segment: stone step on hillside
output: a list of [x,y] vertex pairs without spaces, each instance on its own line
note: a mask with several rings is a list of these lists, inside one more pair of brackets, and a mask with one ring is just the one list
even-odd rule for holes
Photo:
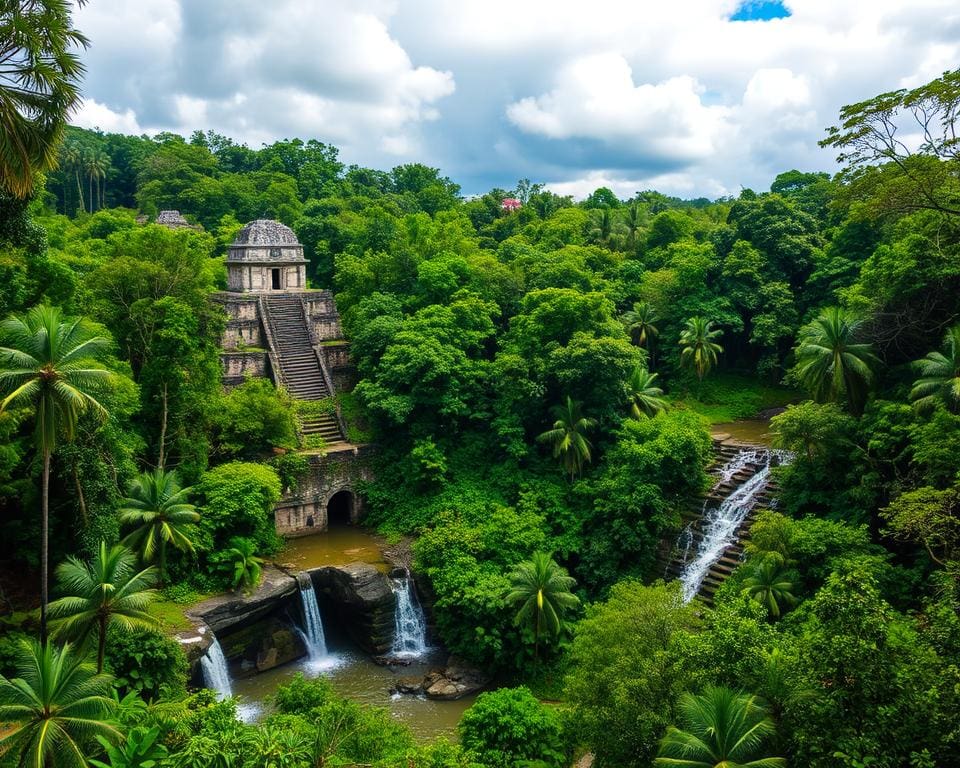
[[[266,296],[267,317],[277,354],[277,362],[283,383],[289,395],[296,400],[315,401],[326,399],[332,394],[328,386],[314,348],[301,301],[298,295],[280,295]],[[300,418],[300,432],[303,437],[320,436],[327,445],[346,442],[338,421],[331,413]]]
[[301,432],[305,435],[319,435],[327,439],[340,437],[339,426],[334,418],[330,415],[322,415],[305,418],[301,420]]

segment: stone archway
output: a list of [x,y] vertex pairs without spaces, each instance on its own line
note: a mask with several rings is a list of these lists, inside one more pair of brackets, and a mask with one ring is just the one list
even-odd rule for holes
[[357,498],[351,489],[340,489],[329,497],[326,505],[327,521],[328,527],[351,525],[357,521]]

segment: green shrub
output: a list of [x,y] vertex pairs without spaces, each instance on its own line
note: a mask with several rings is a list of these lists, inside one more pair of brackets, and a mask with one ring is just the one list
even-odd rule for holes
[[275,697],[277,711],[281,717],[295,715],[305,717],[314,727],[314,753],[319,757],[318,764],[323,764],[328,760],[334,764],[370,764],[401,757],[414,748],[413,738],[407,728],[393,719],[387,710],[358,704],[336,694],[327,680],[306,680],[298,674],[290,683],[279,688]]
[[106,665],[115,677],[115,683],[122,695],[135,692],[148,701],[161,698],[176,698],[184,694],[188,664],[180,645],[174,640],[152,630],[142,630],[134,632],[118,631],[110,633],[106,656]]
[[459,725],[462,747],[479,763],[490,768],[511,768],[524,762],[555,768],[569,764],[570,750],[562,731],[561,720],[557,713],[541,704],[526,687],[502,689],[480,694],[473,705],[464,714]]
[[298,453],[287,453],[276,457],[272,460],[272,465],[277,472],[283,489],[295,489],[303,476],[309,468],[309,462],[306,457]]
[[285,393],[277,390],[269,380],[260,378],[248,380],[225,395],[212,415],[215,445],[218,452],[228,458],[250,458],[267,453],[274,448],[293,449],[298,444],[291,400]]
[[273,507],[281,497],[280,479],[272,467],[261,464],[234,462],[217,467],[205,473],[195,488],[198,509],[201,514],[200,528],[208,535],[207,552],[226,548],[228,540],[236,535],[254,540],[259,553],[272,553],[278,549],[280,542],[275,530]]

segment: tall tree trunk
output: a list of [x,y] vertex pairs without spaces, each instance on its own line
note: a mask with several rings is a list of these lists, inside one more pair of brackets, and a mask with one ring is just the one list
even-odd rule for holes
[[98,647],[97,660],[97,669],[98,673],[102,673],[104,663],[107,625],[106,616],[102,615],[98,618],[99,626]]
[[535,628],[535,666],[537,666],[539,662],[539,640],[542,609],[538,605]]
[[166,563],[166,541],[161,531],[159,545],[159,576],[160,588],[165,588]]
[[51,453],[49,449],[45,447],[43,454],[41,529],[41,597],[40,620],[40,634],[42,647],[46,647],[47,641],[48,573],[49,546],[48,539],[49,492]]
[[162,386],[161,394],[162,402],[162,411],[161,430],[159,444],[159,453],[158,468],[163,471],[165,463],[165,444],[168,416],[168,386],[165,381]]
[[75,176],[78,192],[78,199],[81,210],[85,211],[85,205],[84,198],[82,192],[82,185],[79,176],[79,172],[75,167]]
[[92,175],[88,174],[88,195],[89,213],[93,213],[93,203],[94,205],[93,196],[93,192]]
[[76,465],[74,461],[73,470],[73,476],[76,490],[84,525],[87,525],[88,519],[87,507],[85,503],[85,498]]

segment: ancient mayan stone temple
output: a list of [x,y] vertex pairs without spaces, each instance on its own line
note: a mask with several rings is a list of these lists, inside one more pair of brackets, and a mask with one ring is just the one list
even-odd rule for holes
[[286,489],[284,498],[275,511],[278,532],[293,535],[325,530],[332,515],[354,523],[360,512],[360,501],[353,491],[353,483],[366,472],[364,462],[358,460],[365,448],[351,443],[333,396],[352,389],[355,375],[331,291],[307,288],[306,265],[302,246],[291,229],[277,221],[261,219],[246,224],[229,247],[227,257],[228,291],[215,294],[214,300],[222,306],[227,317],[221,355],[224,386],[233,387],[252,377],[269,377],[298,401],[318,402],[318,408],[300,408],[299,430],[306,445],[322,441],[322,447],[305,451],[311,466],[310,476],[302,479],[296,489]]

